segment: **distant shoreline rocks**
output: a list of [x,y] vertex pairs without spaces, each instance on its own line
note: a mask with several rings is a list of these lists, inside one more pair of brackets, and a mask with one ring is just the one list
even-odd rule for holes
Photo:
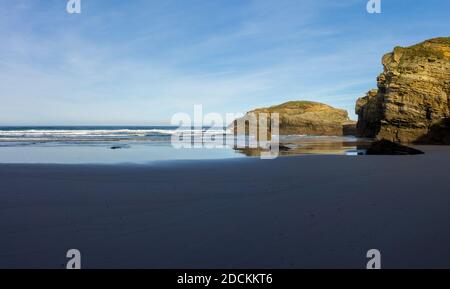
[[231,127],[236,131],[239,123],[244,123],[247,132],[250,119],[256,115],[259,119],[260,114],[265,114],[269,119],[271,114],[279,113],[279,135],[304,135],[333,136],[354,135],[356,132],[356,122],[349,119],[347,111],[343,109],[338,109],[322,103],[307,101],[292,101],[281,104],[265,108],[261,108],[250,111],[243,117],[234,121]]

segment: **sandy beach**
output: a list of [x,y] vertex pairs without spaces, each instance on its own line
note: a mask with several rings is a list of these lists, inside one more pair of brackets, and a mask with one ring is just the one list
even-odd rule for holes
[[382,268],[450,268],[450,189],[448,177],[450,147],[429,146],[420,148],[427,154],[415,156],[328,156],[324,155],[283,157],[273,160],[250,158],[218,160],[157,162],[147,165],[60,165],[0,164],[0,268],[65,268],[67,249],[76,248],[82,252],[82,268],[366,268],[366,252],[374,247],[382,252]]

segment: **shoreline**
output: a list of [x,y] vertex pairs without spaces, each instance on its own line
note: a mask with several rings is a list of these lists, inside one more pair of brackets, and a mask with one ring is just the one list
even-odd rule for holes
[[[168,140],[164,142],[141,141],[137,142],[130,141],[104,142],[74,142],[68,139],[63,142],[29,143],[25,145],[8,144],[4,145],[0,141],[0,163],[45,163],[50,164],[55,163],[94,164],[107,163],[111,164],[134,163],[145,163],[154,161],[173,160],[194,160],[240,158],[259,156],[267,149],[257,148],[248,148],[249,145],[234,138],[232,143],[227,144],[203,142],[197,147],[183,148],[173,144]],[[305,155],[309,154],[320,155],[334,155],[357,154],[360,146],[368,142],[368,140],[354,137],[304,136],[283,136],[279,143],[279,156],[292,155]]]

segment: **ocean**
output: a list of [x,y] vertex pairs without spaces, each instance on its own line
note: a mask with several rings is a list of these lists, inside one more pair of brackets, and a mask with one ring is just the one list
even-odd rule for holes
[[[155,161],[181,160],[218,159],[249,157],[258,157],[262,150],[251,148],[236,148],[235,143],[239,137],[235,137],[228,128],[181,128],[173,126],[2,126],[0,130],[0,163],[59,163],[63,164],[82,163],[147,163]],[[289,136],[280,136],[280,141],[283,145],[279,155],[325,154],[336,154],[357,155],[359,139],[352,137],[326,137],[295,135]],[[194,138],[203,145],[179,148],[173,145],[173,139],[180,139],[180,135],[190,143]],[[214,146],[205,146],[212,142]]]
[[10,126],[6,127],[0,127],[0,146],[7,146],[23,144],[24,145],[49,144],[53,143],[64,144],[80,144],[84,143],[88,144],[103,143],[126,142],[170,142],[171,138],[174,134],[187,133],[194,135],[225,135],[229,133],[226,128],[204,128],[200,129],[190,128],[181,128],[174,126],[38,126]]

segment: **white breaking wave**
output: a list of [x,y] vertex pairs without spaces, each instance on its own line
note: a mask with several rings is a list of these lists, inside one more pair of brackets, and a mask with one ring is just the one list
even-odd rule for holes
[[201,135],[205,136],[218,135],[227,135],[231,133],[229,130],[223,129],[206,129],[190,129],[180,128],[166,129],[153,128],[149,129],[22,129],[10,130],[0,129],[0,141],[83,141],[94,140],[98,141],[105,140],[128,140],[133,139],[150,140],[167,137],[168,138],[173,135],[179,134],[195,136]]

